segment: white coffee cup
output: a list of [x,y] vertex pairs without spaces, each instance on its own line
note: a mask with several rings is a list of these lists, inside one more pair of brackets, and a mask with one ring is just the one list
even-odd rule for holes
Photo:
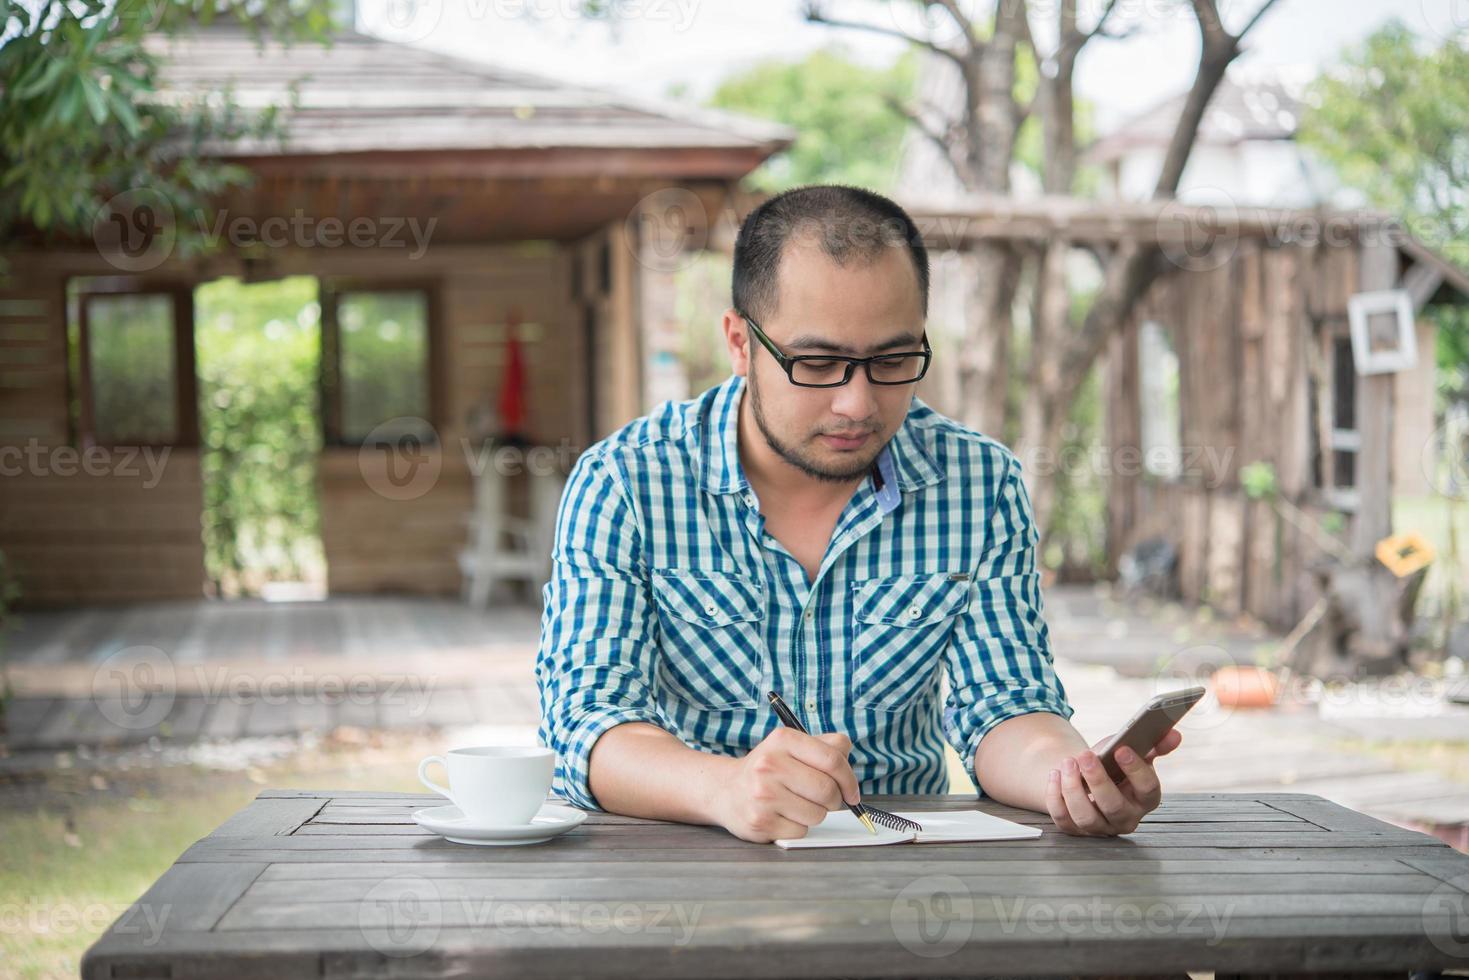
[[[556,755],[551,748],[538,746],[482,746],[452,749],[442,756],[429,756],[420,762],[417,775],[425,786],[449,799],[471,820],[489,826],[514,826],[528,824],[544,804],[552,783]],[[427,768],[436,761],[447,770],[451,790],[428,779]]]

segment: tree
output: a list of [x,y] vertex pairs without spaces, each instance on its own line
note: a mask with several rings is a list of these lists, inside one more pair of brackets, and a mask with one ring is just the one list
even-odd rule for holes
[[[1469,49],[1464,38],[1452,38],[1435,49],[1425,49],[1403,23],[1394,20],[1347,53],[1338,65],[1316,81],[1309,91],[1298,138],[1334,166],[1346,185],[1363,190],[1376,205],[1402,218],[1414,235],[1461,265],[1469,267]],[[1469,400],[1469,317],[1460,309],[1437,309],[1439,389],[1442,402]]]
[[787,123],[800,133],[792,146],[770,159],[751,175],[750,185],[771,193],[808,183],[848,183],[884,191],[893,180],[907,123],[896,107],[911,97],[917,60],[909,53],[887,70],[876,71],[849,59],[840,49],[817,51],[798,63],[765,62],[721,84],[712,97],[712,106]]
[[[1096,38],[1108,36],[1117,1],[1109,0],[1091,25],[1080,24],[1076,0],[1055,3],[1055,44],[1045,51],[1037,42],[1029,0],[997,0],[988,23],[976,20],[959,0],[907,0],[931,19],[946,24],[955,40],[943,41],[884,24],[835,18],[822,0],[809,0],[805,11],[809,21],[901,37],[953,66],[962,79],[962,113],[936,127],[914,106],[906,111],[911,123],[941,150],[964,189],[975,194],[1002,195],[1011,191],[1010,174],[1027,120],[1038,119],[1042,144],[1041,184],[1046,194],[1069,195],[1077,190],[1078,137],[1074,71],[1079,54]],[[1073,243],[1059,236],[1030,258],[1009,242],[980,242],[973,247],[977,272],[972,287],[961,376],[965,400],[962,421],[987,432],[1003,432],[1010,363],[1012,320],[1023,263],[1030,261],[1031,336],[1027,392],[1019,428],[1021,452],[1043,452],[1056,459],[1070,409],[1107,340],[1126,323],[1131,310],[1160,272],[1157,247],[1124,240],[1104,258],[1102,285],[1081,316],[1075,315],[1063,267]],[[1175,195],[1207,105],[1247,35],[1276,0],[1262,0],[1236,32],[1225,28],[1216,0],[1190,0],[1189,9],[1199,31],[1200,55],[1195,77],[1168,145],[1153,197],[1165,200]],[[1038,521],[1046,535],[1055,492],[1055,476],[1042,467],[1026,472]],[[1026,86],[1020,67],[1027,58],[1036,72],[1034,86]]]
[[[178,104],[158,99],[160,60],[148,34],[171,34],[228,16],[263,38],[269,35],[283,41],[329,39],[332,0],[259,0],[246,4],[215,0],[0,0],[0,18],[5,30],[0,57],[0,241],[31,234],[45,238],[89,235],[101,210],[114,195],[143,188],[179,213],[194,212],[219,193],[249,179],[243,168],[209,159],[203,151],[205,143],[249,137],[268,138],[278,130],[278,108],[248,114],[232,104],[227,92]],[[203,236],[181,226],[177,245],[183,253],[201,246]]]

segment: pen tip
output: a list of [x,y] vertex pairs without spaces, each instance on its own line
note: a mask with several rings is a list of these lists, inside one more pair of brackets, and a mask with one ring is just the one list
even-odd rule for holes
[[875,827],[869,816],[863,813],[860,818],[861,820],[866,826],[871,833],[875,835],[877,832]]

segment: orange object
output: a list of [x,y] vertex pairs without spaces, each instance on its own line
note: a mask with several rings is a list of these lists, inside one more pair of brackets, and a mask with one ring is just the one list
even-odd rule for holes
[[1267,707],[1274,704],[1279,690],[1278,677],[1270,670],[1260,667],[1227,666],[1216,670],[1212,676],[1212,685],[1215,695],[1221,706],[1232,707]]
[[1430,564],[1435,559],[1435,552],[1432,546],[1419,532],[1410,531],[1382,539],[1376,545],[1375,554],[1379,561],[1397,577],[1402,578]]

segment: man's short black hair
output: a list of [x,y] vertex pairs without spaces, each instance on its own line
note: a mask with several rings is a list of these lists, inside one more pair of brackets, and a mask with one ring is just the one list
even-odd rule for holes
[[930,272],[928,254],[915,223],[899,205],[884,196],[853,186],[828,184],[801,186],[774,196],[753,210],[742,223],[734,251],[732,286],[733,308],[761,322],[776,310],[778,298],[777,272],[783,248],[795,233],[813,233],[823,252],[842,265],[850,259],[873,260],[887,247],[906,246],[911,254],[918,280],[923,312],[927,316]]

